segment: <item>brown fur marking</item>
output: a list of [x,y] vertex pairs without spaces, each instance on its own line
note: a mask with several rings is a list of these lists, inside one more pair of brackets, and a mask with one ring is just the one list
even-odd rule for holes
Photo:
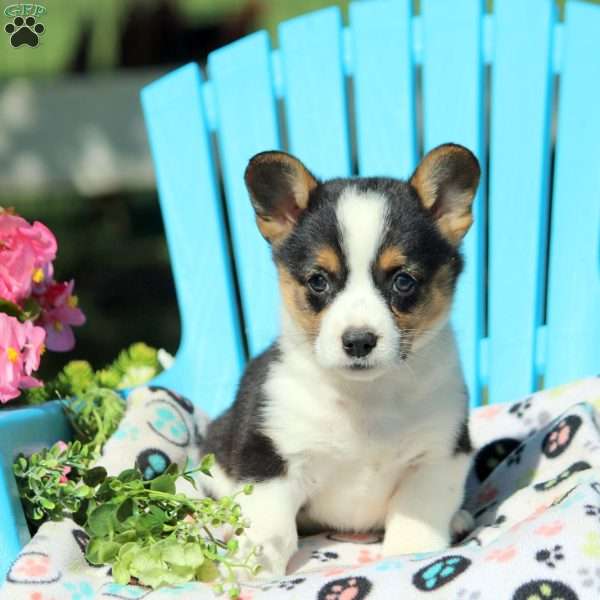
[[316,257],[315,261],[317,265],[321,267],[330,273],[335,274],[339,274],[341,270],[341,264],[338,255],[332,247],[326,245],[319,248],[316,253]]
[[320,323],[326,309],[317,314],[311,308],[306,298],[307,291],[304,286],[297,281],[283,266],[278,265],[279,280],[282,298],[285,305],[295,322],[306,332],[310,339],[315,339],[319,333]]
[[406,257],[399,247],[395,246],[388,246],[381,254],[378,259],[378,266],[382,271],[387,272],[397,269],[405,265],[406,261]]

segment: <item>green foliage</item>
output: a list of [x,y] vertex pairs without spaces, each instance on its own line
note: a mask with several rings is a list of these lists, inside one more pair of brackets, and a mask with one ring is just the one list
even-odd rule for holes
[[[35,528],[45,521],[71,518],[84,527],[90,538],[85,555],[92,564],[111,564],[115,581],[127,585],[132,579],[152,588],[195,581],[216,581],[216,591],[226,591],[232,599],[240,596],[235,572],[239,569],[257,573],[256,548],[241,558],[238,539],[248,527],[236,498],[241,494],[250,494],[253,486],[247,485],[237,494],[216,500],[210,498],[192,499],[176,491],[176,481],[181,477],[195,487],[195,474],[209,475],[214,463],[213,455],[206,455],[196,469],[184,471],[172,464],[162,475],[145,482],[137,469],[128,469],[115,476],[109,476],[103,467],[92,465],[98,458],[104,444],[117,428],[124,414],[125,402],[116,390],[131,385],[145,382],[160,370],[156,351],[143,344],[134,344],[105,369],[95,372],[87,361],[71,361],[56,378],[41,388],[28,391],[28,402],[38,403],[59,397],[78,439],[68,443],[61,442],[28,457],[20,454],[12,467],[27,518]],[[234,532],[228,543],[218,539],[212,532],[224,525]]]
[[140,342],[132,345],[118,355],[117,359],[103,369],[95,371],[87,361],[77,360],[69,362],[55,378],[45,383],[43,387],[24,390],[21,399],[28,404],[39,404],[49,400],[69,398],[75,396],[81,396],[93,389],[96,394],[98,389],[120,390],[146,383],[162,371],[158,358],[157,350]]
[[[235,577],[235,569],[246,569],[251,572],[256,572],[255,550],[238,559],[239,544],[236,537],[242,535],[248,524],[243,518],[236,497],[242,493],[250,493],[252,489],[246,489],[233,496],[214,501],[210,498],[192,499],[176,492],[176,480],[181,477],[194,483],[193,475],[197,472],[209,473],[207,466],[208,456],[197,469],[190,471],[179,471],[176,465],[171,465],[167,471],[152,481],[144,481],[140,472],[132,469],[122,472],[119,476],[106,478],[97,489],[95,508],[89,512],[86,528],[91,538],[85,555],[92,564],[111,564],[116,583],[127,584],[133,578],[152,588],[195,581],[213,581],[220,576],[218,565],[222,565],[225,573],[221,586],[235,597],[239,592]],[[226,525],[234,529],[234,536],[226,543],[215,538],[211,530]]]
[[14,463],[13,468],[26,516],[31,521],[36,524],[46,520],[60,520],[66,516],[71,516],[77,522],[82,525],[85,520],[85,515],[89,502],[93,498],[94,489],[84,481],[90,462],[96,458],[97,454],[92,446],[76,441],[69,444],[55,444],[51,449],[44,449],[27,457],[19,455]]

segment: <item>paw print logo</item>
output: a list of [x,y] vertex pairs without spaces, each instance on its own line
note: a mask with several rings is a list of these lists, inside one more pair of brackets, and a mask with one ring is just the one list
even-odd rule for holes
[[554,458],[562,454],[568,447],[582,423],[582,419],[576,415],[570,415],[565,418],[561,419],[555,427],[547,433],[542,443],[542,450],[545,456],[549,458]]
[[318,593],[317,600],[362,600],[367,597],[372,587],[372,583],[367,578],[359,576],[330,581],[323,586]]
[[590,568],[581,567],[577,572],[580,577],[582,586],[588,590],[593,594],[596,593],[595,597],[600,597],[600,566],[593,570]]
[[545,548],[540,550],[536,553],[535,557],[538,562],[543,563],[547,566],[551,568],[555,568],[558,561],[564,560],[564,555],[563,550],[561,545],[556,545],[552,548],[548,549]]
[[37,21],[35,17],[29,16],[24,19],[22,16],[16,16],[11,23],[5,25],[5,32],[10,35],[10,43],[15,48],[23,45],[27,45],[31,47],[36,47],[39,43],[39,36],[43,34],[45,30],[45,26]]
[[597,517],[595,518],[600,518],[600,506],[596,506],[589,504],[585,504],[584,506],[585,514],[588,516]]
[[261,591],[269,591],[274,588],[287,591],[291,591],[295,589],[299,585],[306,581],[306,578],[301,577],[299,578],[285,580],[271,584],[261,587]]

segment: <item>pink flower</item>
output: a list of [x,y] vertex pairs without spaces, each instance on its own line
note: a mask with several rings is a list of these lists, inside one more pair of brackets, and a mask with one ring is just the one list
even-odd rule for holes
[[71,467],[69,466],[65,466],[62,471],[62,473],[59,479],[59,484],[64,484],[68,483],[68,479],[67,475],[71,472]]
[[39,367],[40,356],[44,350],[45,331],[41,328],[35,326],[29,321],[22,323],[15,318],[0,312],[0,403],[5,403],[14,398],[19,396],[21,389],[40,386],[41,382],[30,375]]
[[68,448],[68,444],[61,440],[60,440],[54,445],[59,449],[60,453],[61,453],[65,452]]
[[30,295],[33,283],[40,284],[44,281],[45,273],[51,272],[49,264],[56,256],[57,244],[56,239],[52,233],[45,225],[36,221],[31,225],[23,218],[6,211],[0,211],[0,297],[15,303],[19,302]]
[[75,343],[74,335],[71,327],[82,325],[85,321],[85,315],[77,306],[77,297],[73,295],[74,281],[69,282],[51,283],[39,299],[42,309],[42,313],[38,321],[46,331],[47,335],[46,342],[47,347],[53,351],[69,351],[74,347]]

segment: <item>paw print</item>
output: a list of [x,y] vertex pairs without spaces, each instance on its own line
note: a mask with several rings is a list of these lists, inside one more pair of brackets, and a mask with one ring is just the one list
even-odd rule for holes
[[557,520],[549,523],[544,524],[535,529],[533,532],[544,537],[551,537],[558,534],[563,530],[564,526],[562,521]]
[[521,420],[525,414],[531,407],[531,397],[529,397],[524,400],[513,404],[509,410],[509,413],[514,415]]
[[317,560],[321,562],[328,562],[335,559],[339,558],[339,555],[335,552],[328,551],[324,552],[317,550],[313,550],[311,553],[311,559]]
[[125,440],[136,441],[139,439],[140,431],[138,427],[134,425],[126,423],[123,423],[113,434],[113,439],[121,440]]
[[551,568],[555,568],[557,562],[565,558],[562,549],[562,545],[556,545],[552,548],[548,549],[542,549],[537,552],[535,556],[537,561],[543,563],[547,566]]
[[600,597],[600,567],[596,567],[596,569],[592,571],[593,570],[583,567],[585,568],[580,568],[577,572],[581,579],[581,583],[584,588],[591,589],[592,593],[595,589],[595,597]]
[[480,591],[470,591],[464,588],[460,588],[457,593],[457,600],[481,600],[482,596]]
[[513,438],[502,438],[490,442],[478,451],[474,461],[474,467],[477,478],[480,482],[484,481],[499,464],[516,448],[521,444],[520,440]]
[[582,419],[576,415],[569,415],[559,421],[557,425],[550,431],[546,435],[542,443],[542,450],[545,456],[549,458],[554,458],[560,455],[566,450],[582,423]]
[[64,583],[64,587],[71,593],[71,600],[83,600],[92,599],[94,595],[94,590],[89,583],[85,582],[80,583]]
[[600,506],[596,506],[589,504],[585,504],[584,506],[585,514],[588,516],[599,517],[600,515]]
[[485,556],[485,560],[489,561],[493,561],[501,563],[510,562],[517,554],[517,549],[513,546],[509,546],[501,549],[495,549]]
[[414,586],[421,591],[429,591],[437,589],[454,579],[466,570],[471,564],[470,560],[462,556],[456,556],[450,555],[441,558],[419,570],[413,577],[412,581]]
[[577,594],[568,586],[560,581],[542,580],[533,580],[522,585],[517,589],[511,600],[530,600],[534,599],[553,600],[578,600]]
[[148,425],[154,432],[167,441],[180,447],[184,447],[188,445],[190,441],[190,433],[186,425],[183,417],[177,409],[168,405],[163,402],[159,402],[155,407],[154,416],[151,421],[148,421]]
[[534,489],[542,492],[557,486],[574,474],[591,468],[591,465],[585,461],[578,461],[560,473],[553,479],[535,484]]
[[520,444],[508,457],[507,462],[507,466],[519,465],[521,461],[522,455],[525,448],[525,444]]
[[36,22],[35,16],[28,16],[25,20],[20,16],[13,18],[13,22],[5,25],[5,32],[10,35],[10,43],[15,48],[25,44],[31,47],[36,47],[39,42],[39,36],[43,34],[45,30],[44,25]]
[[594,559],[600,559],[600,534],[596,532],[589,532],[586,537],[586,541],[582,548],[583,553],[587,556]]
[[279,589],[287,591],[292,591],[297,586],[306,581],[306,578],[301,577],[293,579],[289,580],[286,580],[267,585],[261,588],[262,591],[268,591],[272,589]]
[[372,587],[371,582],[364,577],[359,576],[331,581],[324,585],[318,593],[317,600],[362,600],[367,597]]

